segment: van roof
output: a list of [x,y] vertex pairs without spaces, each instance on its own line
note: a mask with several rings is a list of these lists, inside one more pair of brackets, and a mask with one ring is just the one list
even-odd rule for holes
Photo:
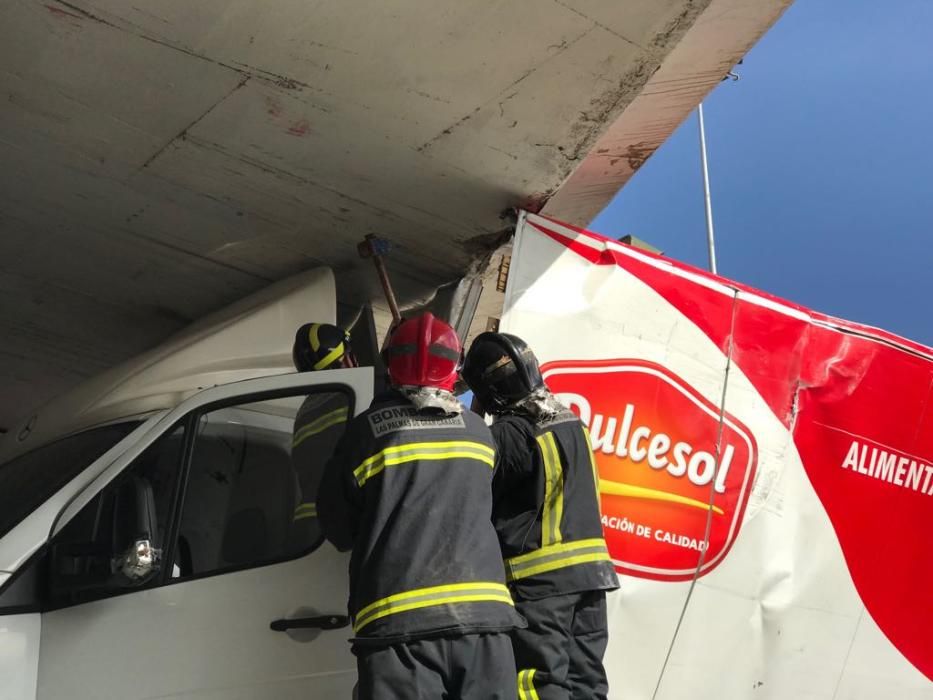
[[0,462],[70,434],[92,427],[173,407],[200,389],[242,380],[294,371],[291,353],[295,330],[303,323],[311,321],[336,323],[336,290],[333,272],[324,267],[304,272],[272,285],[198,321],[164,343],[84,382],[69,392],[51,401],[18,422],[0,442]]

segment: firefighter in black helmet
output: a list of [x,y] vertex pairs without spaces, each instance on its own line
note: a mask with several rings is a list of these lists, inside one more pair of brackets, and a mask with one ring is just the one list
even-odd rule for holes
[[[298,550],[323,542],[323,534],[317,518],[316,498],[326,458],[332,454],[349,418],[349,399],[341,392],[313,393],[302,403],[295,418],[292,445],[292,462],[296,475],[298,493],[289,540],[289,549]],[[334,325],[322,323],[306,323],[297,330],[293,347],[293,363],[299,372],[318,371],[356,366],[348,333]]]
[[492,429],[497,451],[493,517],[506,567],[507,580],[518,610],[528,621],[528,628],[514,630],[512,637],[518,675],[519,699],[605,699],[609,689],[602,661],[608,640],[605,592],[619,587],[603,538],[599,511],[598,478],[588,435],[581,421],[555,398],[544,384],[535,356],[521,338],[508,334],[487,332],[477,336],[466,356],[462,375],[483,408],[495,416]]

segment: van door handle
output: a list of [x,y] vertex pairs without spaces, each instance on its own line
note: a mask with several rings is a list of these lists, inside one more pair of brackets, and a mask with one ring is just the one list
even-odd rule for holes
[[273,620],[270,624],[270,629],[279,632],[284,632],[290,629],[312,629],[333,630],[349,626],[350,622],[350,618],[345,615],[338,615],[337,614],[320,616]]

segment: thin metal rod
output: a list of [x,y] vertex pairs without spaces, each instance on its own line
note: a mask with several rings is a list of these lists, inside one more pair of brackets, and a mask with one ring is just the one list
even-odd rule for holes
[[717,274],[714,234],[714,230],[708,167],[703,108],[702,102],[697,107],[698,118],[702,173],[703,181],[709,263],[710,272]]

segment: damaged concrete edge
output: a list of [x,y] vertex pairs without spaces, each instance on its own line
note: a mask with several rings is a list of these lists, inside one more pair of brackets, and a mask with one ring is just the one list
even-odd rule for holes
[[487,292],[485,282],[493,270],[498,268],[498,261],[511,253],[515,227],[512,225],[495,234],[490,234],[480,237],[486,245],[485,249],[478,250],[466,273],[460,282],[455,293],[452,306],[456,316],[450,316],[456,319],[455,328],[465,344],[468,340],[469,333],[484,293]]
[[691,0],[682,7],[681,11],[656,32],[647,46],[643,47],[632,68],[625,72],[614,85],[592,100],[586,110],[580,111],[580,118],[571,126],[569,141],[574,145],[569,153],[565,152],[561,188],[573,174],[575,165],[590,152],[603,135],[607,124],[614,124],[626,108],[649,83],[651,79],[660,69],[666,56],[672,51],[713,0]]
[[[454,328],[466,348],[471,336],[470,332],[478,311],[492,292],[486,282],[498,269],[502,257],[510,254],[516,224],[511,223],[496,232],[478,235],[463,242],[462,246],[471,255],[471,260],[461,275],[428,291],[422,295],[401,300],[401,309],[404,315],[411,315],[423,312],[429,312],[448,321]],[[371,299],[378,334],[382,337],[388,329],[390,321],[387,308],[382,308],[384,301],[377,295]]]
[[691,0],[684,5],[680,12],[656,33],[633,67],[623,75],[616,86],[606,92],[591,104],[590,109],[582,114],[583,119],[574,126],[580,133],[574,153],[570,156],[570,160],[578,160],[583,154],[588,153],[603,133],[603,125],[614,122],[634,98],[660,69],[666,56],[676,47],[684,36],[713,0]]
[[588,114],[574,127],[579,133],[576,164],[541,212],[576,225],[587,225],[732,68],[781,16],[793,0],[762,0],[751,7],[742,0],[706,0],[691,3],[674,19],[657,33],[651,45],[635,66],[619,80],[618,84],[594,102],[595,116]]

